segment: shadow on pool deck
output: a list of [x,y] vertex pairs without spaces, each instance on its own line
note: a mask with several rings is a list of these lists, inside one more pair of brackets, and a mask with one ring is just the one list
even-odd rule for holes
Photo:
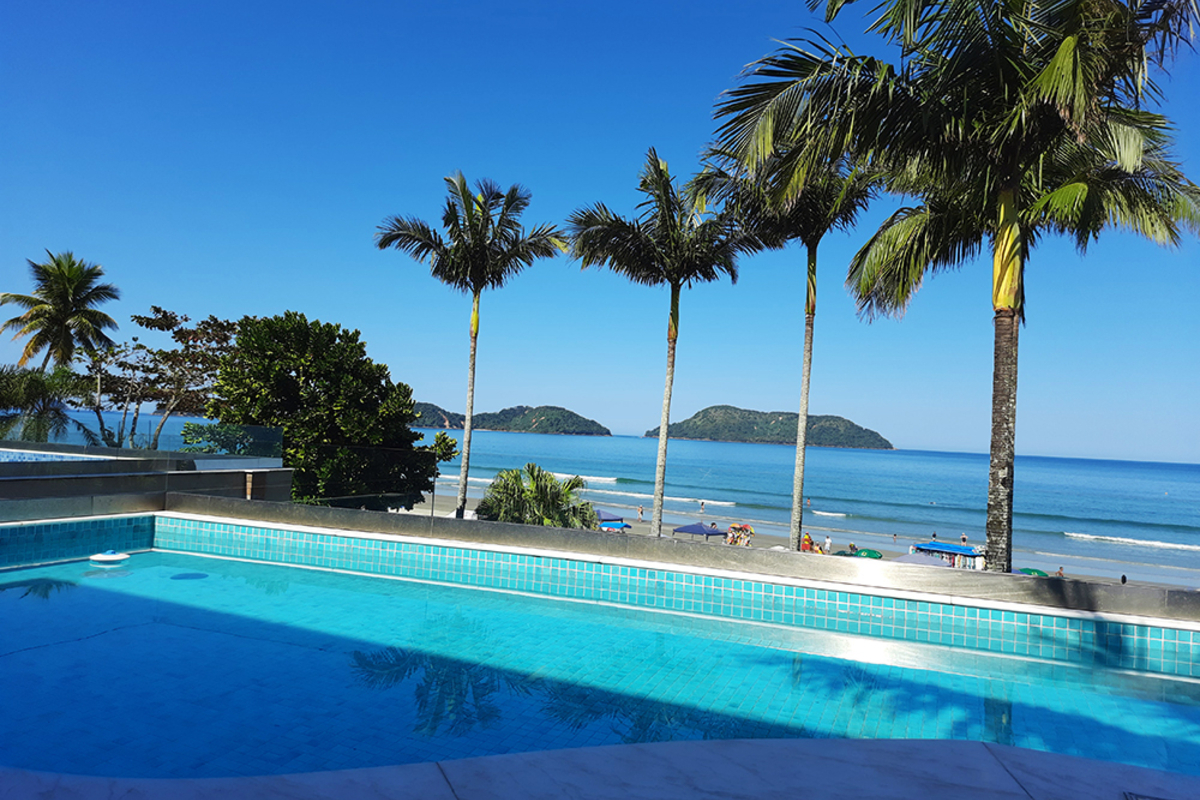
[[0,768],[0,799],[53,798],[84,800],[119,797],[129,800],[228,800],[288,798],[292,800],[561,800],[776,800],[831,800],[873,798],[892,800],[1066,800],[1126,800],[1126,793],[1158,800],[1188,800],[1200,796],[1200,778],[1003,746],[978,743],[905,740],[731,740],[699,742],[678,742],[549,751],[400,766],[280,776],[178,780],[101,778],[57,775]]

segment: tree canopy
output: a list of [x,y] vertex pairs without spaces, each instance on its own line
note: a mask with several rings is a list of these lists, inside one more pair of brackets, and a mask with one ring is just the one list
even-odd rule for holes
[[310,321],[302,314],[292,311],[270,318],[242,318],[234,348],[223,358],[207,414],[226,424],[266,426],[283,429],[283,466],[294,469],[293,497],[314,502],[363,495],[390,495],[390,501],[410,507],[432,488],[438,462],[454,456],[454,443],[442,433],[431,446],[417,446],[420,434],[410,430],[415,418],[410,386],[392,382],[388,368],[369,359],[358,331],[348,331],[335,324]]

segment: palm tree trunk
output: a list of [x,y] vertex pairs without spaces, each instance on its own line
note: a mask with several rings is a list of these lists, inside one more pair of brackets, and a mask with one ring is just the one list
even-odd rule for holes
[[1010,572],[1012,567],[1012,521],[1014,468],[1019,317],[1013,310],[997,310],[994,319],[995,333],[992,420],[988,499],[986,526],[987,533],[986,564],[988,571]]
[[803,508],[803,500],[806,442],[814,324],[815,320],[816,276],[816,247],[809,245],[808,250],[808,260],[806,298],[806,313],[803,352],[801,393],[797,429],[796,454],[793,487],[793,504],[790,529],[790,548],[798,552],[801,548]]
[[665,490],[665,474],[671,398],[672,394],[676,346],[678,337],[680,286],[673,284],[671,288],[671,303],[667,337],[667,355],[666,376],[660,425],[651,526],[651,533],[655,536],[662,536],[662,519]]
[[994,359],[991,438],[987,517],[986,567],[990,571],[1011,572],[1012,520],[1015,450],[1016,403],[1018,364],[1018,337],[1023,296],[1022,283],[1023,270],[1021,233],[1016,212],[1015,193],[1012,189],[1001,191],[999,217],[994,255],[993,294],[994,318]]
[[465,513],[471,441],[477,341],[479,322],[479,310],[480,292],[476,291],[473,296],[473,304],[470,327],[470,344],[468,382],[464,426],[461,467],[455,514],[455,518],[462,519]]

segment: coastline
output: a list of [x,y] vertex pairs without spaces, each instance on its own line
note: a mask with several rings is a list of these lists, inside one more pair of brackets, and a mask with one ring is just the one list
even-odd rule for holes
[[[750,546],[759,549],[779,548],[788,550],[789,538],[770,531],[756,532]],[[1068,570],[1063,578],[1084,580],[1089,582],[1113,585],[1122,585],[1120,579],[1073,569]],[[453,494],[438,493],[433,511],[434,515],[440,517],[450,516],[454,510],[457,497]],[[648,519],[638,522],[635,511],[630,517],[623,519],[631,527],[624,531],[624,535],[650,537],[652,532]],[[877,543],[869,541],[866,545],[880,552],[884,561],[890,561],[908,553],[907,546],[901,548],[881,546]],[[704,538],[682,534],[676,537],[682,541],[692,541],[710,546],[728,547],[723,538]],[[1137,580],[1136,584],[1172,588],[1195,589],[1181,582],[1154,580]],[[402,510],[397,513],[430,516],[428,492],[423,502],[411,511]],[[850,538],[840,542],[834,537],[834,551],[845,549],[850,543]],[[472,511],[480,498],[468,495],[467,508]],[[680,525],[664,523],[664,536],[673,536],[671,530]],[[728,528],[728,523],[714,519],[710,514],[706,522],[718,521],[718,529]],[[813,533],[814,541],[823,542],[824,534]],[[805,553],[806,557],[821,558],[836,557]],[[1060,580],[1049,570],[1045,570],[1052,573],[1043,580]],[[644,517],[648,517],[650,509],[646,509]],[[813,531],[823,530],[813,525]],[[932,565],[929,569],[944,569]],[[1071,560],[1063,558],[1064,563]]]

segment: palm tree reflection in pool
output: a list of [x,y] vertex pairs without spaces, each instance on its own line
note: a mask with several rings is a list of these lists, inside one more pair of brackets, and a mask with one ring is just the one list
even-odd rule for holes
[[[352,667],[360,681],[370,688],[389,689],[402,683],[419,672],[420,678],[415,690],[418,720],[413,732],[426,736],[435,736],[443,726],[451,735],[462,736],[476,727],[485,728],[499,720],[501,715],[496,696],[502,688],[516,694],[529,694],[532,679],[519,674],[433,653],[397,647],[388,647],[372,652],[354,651]],[[442,640],[486,642],[487,634],[483,627],[458,615],[431,619],[416,640],[424,642]]]

